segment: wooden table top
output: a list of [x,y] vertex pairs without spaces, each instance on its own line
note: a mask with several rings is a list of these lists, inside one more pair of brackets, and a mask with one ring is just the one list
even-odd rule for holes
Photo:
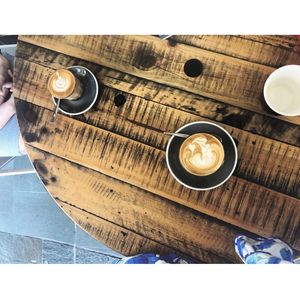
[[[292,36],[203,36],[173,36],[168,40],[161,40],[155,36],[21,36],[18,43],[15,64],[14,91],[19,122],[29,155],[42,181],[57,203],[72,219],[93,236],[115,250],[125,255],[132,255],[142,252],[162,252],[177,251],[202,262],[215,263],[239,262],[233,246],[234,237],[240,234],[280,237],[298,251],[300,247],[300,117],[284,117],[276,115],[266,106],[263,97],[263,85],[269,74],[278,67],[288,64],[300,64],[300,54],[296,50],[297,40]],[[195,191],[182,186],[172,177],[167,168],[165,157],[165,151],[169,136],[162,135],[164,131],[174,131],[191,121],[208,120],[224,127],[233,137],[237,143],[238,153],[238,164],[232,177],[224,185],[209,191]],[[100,91],[96,105],[87,114],[71,117],[59,113],[55,124],[49,122],[54,106],[47,88],[48,79],[55,69],[68,67],[73,65],[82,65],[93,71],[100,85]],[[193,58],[201,61],[203,69],[199,77],[192,73],[198,71],[185,64]]]

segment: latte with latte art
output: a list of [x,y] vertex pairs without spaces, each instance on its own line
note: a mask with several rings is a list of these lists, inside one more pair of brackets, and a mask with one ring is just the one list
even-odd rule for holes
[[198,176],[206,176],[211,174],[215,172],[220,168],[224,161],[224,149],[222,144],[219,139],[210,134],[204,133],[199,133],[191,136],[186,139],[183,143],[180,148],[180,152],[179,157],[182,165],[188,172]]
[[48,89],[54,98],[55,97],[61,99],[75,100],[79,98],[83,92],[83,88],[81,82],[75,76],[73,73],[66,69],[61,69],[54,72],[49,79],[48,84]]

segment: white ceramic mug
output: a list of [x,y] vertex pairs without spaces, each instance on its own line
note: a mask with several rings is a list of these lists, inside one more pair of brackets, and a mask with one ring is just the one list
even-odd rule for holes
[[288,116],[300,116],[300,65],[287,65],[277,69],[273,72],[270,75],[267,79],[264,86],[264,97],[266,102],[271,109],[277,113],[281,115]]

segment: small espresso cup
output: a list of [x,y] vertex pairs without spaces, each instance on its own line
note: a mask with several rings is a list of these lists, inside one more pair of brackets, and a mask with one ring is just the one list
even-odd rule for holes
[[273,72],[270,75],[267,79],[264,86],[264,97],[267,104],[273,111],[281,115],[288,116],[300,116],[300,65],[287,65],[277,69]]
[[50,76],[50,77],[48,81],[48,89],[53,97],[55,97],[61,99],[72,100],[76,100],[81,97],[81,96],[83,92],[83,86],[79,79],[69,70],[67,69],[61,69],[56,71]]

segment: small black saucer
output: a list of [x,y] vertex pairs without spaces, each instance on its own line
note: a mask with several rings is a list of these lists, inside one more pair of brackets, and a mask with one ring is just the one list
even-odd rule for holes
[[176,131],[178,133],[185,133],[190,135],[198,133],[206,133],[211,134],[219,138],[222,142],[225,154],[224,164],[213,174],[206,176],[196,176],[186,171],[181,164],[179,158],[179,151],[181,146],[185,139],[183,138],[172,136],[168,143],[166,151],[166,158],[168,169],[177,181],[189,188],[197,190],[209,190],[217,187],[223,184],[232,175],[237,163],[237,149],[234,140],[228,132],[219,125],[209,122],[200,121],[198,122],[194,122],[187,124]]
[[[79,99],[75,100],[70,100],[62,99],[60,103],[59,109],[62,113],[70,115],[77,115],[82,114],[86,112],[93,106],[97,99],[98,93],[98,83],[96,78],[92,72],[88,69],[84,67],[80,66],[72,66],[66,69],[70,70],[83,84],[84,90],[82,95]],[[56,105],[58,99],[52,96],[53,101]]]

